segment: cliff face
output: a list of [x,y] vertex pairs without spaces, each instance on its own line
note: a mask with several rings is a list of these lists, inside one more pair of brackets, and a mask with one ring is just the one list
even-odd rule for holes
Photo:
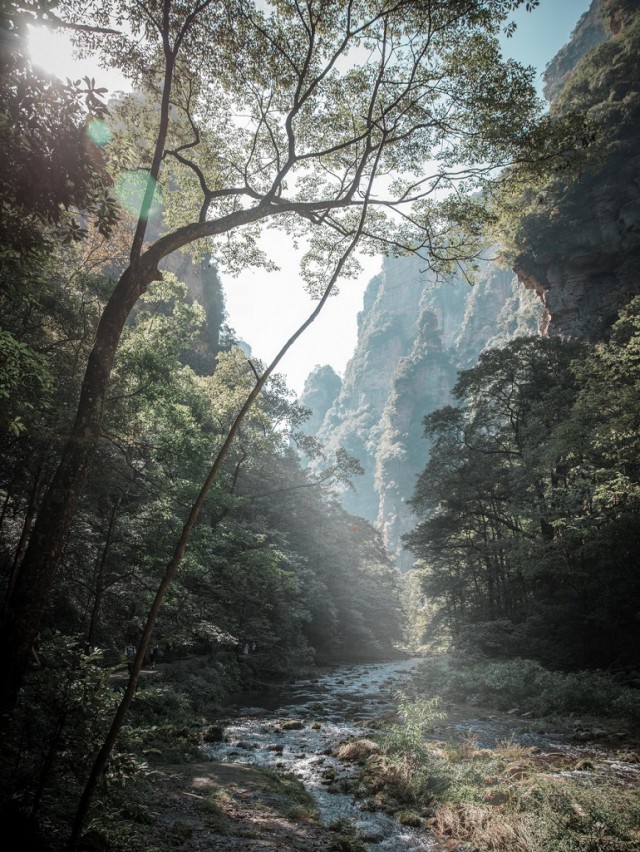
[[581,58],[608,38],[607,23],[604,18],[601,0],[592,0],[590,7],[587,12],[582,15],[573,31],[570,41],[553,58],[546,67],[544,75],[544,95],[550,102],[559,94]]
[[216,354],[219,348],[221,330],[225,316],[223,288],[216,267],[203,260],[194,260],[187,253],[177,252],[165,259],[162,268],[174,273],[178,279],[187,286],[190,299],[200,305],[205,311],[206,325],[195,340],[191,342],[188,351],[183,353],[183,360],[198,373],[203,375],[211,373],[215,366]]
[[[358,343],[337,396],[312,431],[330,447],[342,446],[359,459],[366,472],[356,483],[356,490],[343,495],[344,507],[376,524],[401,568],[409,567],[410,556],[401,549],[401,537],[415,522],[406,501],[413,495],[416,475],[425,468],[429,450],[423,435],[423,416],[448,403],[458,370],[473,366],[483,350],[503,345],[516,336],[535,333],[559,334],[595,340],[603,336],[623,302],[640,290],[640,149],[637,144],[640,110],[638,14],[636,0],[596,0],[575,28],[571,42],[547,67],[547,92],[556,99],[552,109],[586,109],[597,129],[597,155],[573,185],[561,177],[544,194],[544,202],[521,220],[523,243],[514,274],[486,261],[473,289],[460,279],[437,284],[416,259],[387,259],[368,287],[359,319]],[[313,408],[315,378],[311,377],[302,401]]]
[[305,424],[305,432],[309,435],[316,435],[319,431],[326,415],[334,403],[340,391],[342,383],[340,378],[329,365],[316,365],[305,381],[302,400],[311,413]]
[[[606,333],[621,307],[638,291],[640,251],[640,150],[637,143],[640,126],[640,14],[637,3],[626,0],[603,0],[600,23],[612,37],[581,58],[581,52],[593,45],[593,32],[601,6],[595,1],[574,32],[574,39],[549,66],[547,91],[555,97],[551,111],[578,110],[586,115],[594,136],[576,183],[558,177],[539,193],[539,210],[530,210],[521,223],[520,251],[514,266],[521,282],[538,293],[544,308],[543,332],[596,341]],[[570,72],[564,68],[570,59],[575,64]]]
[[[402,549],[401,536],[412,528],[414,518],[406,502],[413,492],[416,477],[426,464],[428,448],[423,436],[423,417],[448,402],[458,370],[473,364],[489,340],[496,345],[519,333],[536,333],[541,311],[536,296],[519,288],[512,274],[487,261],[474,288],[461,279],[437,282],[431,274],[423,271],[424,263],[414,258],[385,259],[381,273],[372,280],[365,293],[363,310],[359,315],[357,347],[345,371],[344,380],[335,400],[326,412],[318,429],[311,420],[306,428],[332,449],[342,446],[359,460],[366,473],[355,482],[355,490],[343,493],[342,503],[349,512],[366,518],[378,527],[401,568],[409,567],[409,554]],[[321,390],[323,373],[316,368],[309,378],[301,402],[313,409],[315,400],[326,399]]]

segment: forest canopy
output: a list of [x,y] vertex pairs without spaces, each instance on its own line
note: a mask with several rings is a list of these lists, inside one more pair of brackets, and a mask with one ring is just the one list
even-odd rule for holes
[[[548,163],[573,140],[562,121],[552,126],[540,113],[529,69],[502,59],[496,36],[518,2],[410,0],[391,5],[381,2],[276,2],[265,6],[239,2],[79,3],[68,1],[56,5],[11,4],[6,19],[13,62],[7,69],[8,96],[21,103],[23,88],[14,77],[29,68],[19,40],[27,20],[39,19],[72,30],[80,45],[131,78],[136,91],[106,108],[92,80],[65,91],[76,127],[95,128],[91,111],[108,118],[109,133],[96,132],[78,154],[81,162],[98,154],[103,168],[91,180],[102,200],[95,237],[111,241],[103,247],[105,287],[99,299],[87,294],[95,320],[86,327],[87,350],[74,363],[79,389],[77,408],[69,398],[70,420],[51,469],[44,478],[39,511],[33,511],[7,603],[3,637],[9,652],[2,668],[9,704],[15,699],[102,434],[112,372],[127,319],[152,282],[162,277],[161,266],[181,248],[212,253],[223,268],[269,263],[255,241],[260,224],[274,224],[311,243],[299,273],[314,293],[323,294],[318,311],[341,275],[350,273],[357,244],[372,250],[417,252],[442,273],[476,257],[486,213],[469,195],[488,185],[498,168],[516,160]],[[63,243],[78,242],[87,248],[89,233],[70,206]],[[175,552],[169,573],[176,571],[202,504],[198,499]],[[123,179],[138,190],[136,209],[118,202]],[[20,314],[29,303],[22,287],[10,306]],[[24,353],[19,371],[32,375],[38,362]],[[220,470],[217,462],[203,485],[202,500]],[[26,256],[10,259],[30,281]],[[76,111],[80,94],[89,106],[84,122]],[[271,367],[257,380],[255,394],[268,379]],[[222,451],[224,456],[235,435],[235,425]],[[17,429],[23,415],[18,410],[12,420]]]

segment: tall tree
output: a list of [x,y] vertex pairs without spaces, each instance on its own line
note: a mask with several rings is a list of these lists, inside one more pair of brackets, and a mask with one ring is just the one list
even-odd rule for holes
[[[564,509],[556,488],[564,450],[550,438],[569,415],[578,390],[570,364],[580,351],[579,345],[557,339],[518,338],[502,349],[483,353],[477,366],[461,373],[453,392],[461,407],[445,407],[426,417],[427,433],[435,440],[427,467],[419,479],[412,505],[423,519],[408,539],[411,546],[426,562],[425,591],[444,601],[449,628],[455,636],[471,625],[520,624],[529,614],[534,584],[535,560],[554,538],[554,524]],[[489,628],[489,642],[499,646],[499,627]]]
[[639,590],[636,545],[639,526],[638,407],[640,301],[636,296],[622,312],[607,341],[592,347],[556,338],[516,340],[503,349],[485,353],[476,368],[462,373],[454,391],[462,407],[441,409],[427,418],[428,431],[436,439],[428,465],[419,481],[413,503],[423,519],[408,539],[423,562],[423,590],[441,604],[440,619],[446,618],[451,634],[490,654],[525,655],[562,667],[616,667],[633,671],[637,665]]
[[[422,0],[276,1],[258,5],[246,0],[147,0],[143,3],[67,0],[42,18],[73,30],[84,46],[130,77],[147,105],[132,96],[119,113],[135,140],[136,166],[117,177],[123,202],[132,204],[137,217],[130,236],[129,260],[103,310],[87,365],[75,419],[59,465],[45,495],[13,589],[3,627],[2,696],[12,706],[100,434],[106,391],[123,327],[138,297],[161,275],[160,264],[171,253],[186,247],[211,249],[232,268],[265,261],[256,244],[257,225],[272,224],[312,243],[301,270],[312,290],[322,288],[324,271],[358,233],[369,250],[416,251],[436,268],[447,269],[475,255],[483,210],[461,195],[485,186],[497,167],[531,156],[531,140],[545,149],[535,154],[547,160],[558,138],[540,131],[531,71],[501,57],[496,35],[507,14],[522,4],[522,0]],[[149,216],[155,199],[174,207],[159,236],[149,239]],[[170,203],[170,189],[180,186],[180,193]]]

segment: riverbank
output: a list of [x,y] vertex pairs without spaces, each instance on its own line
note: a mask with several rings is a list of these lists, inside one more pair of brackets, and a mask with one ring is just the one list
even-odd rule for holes
[[399,697],[415,690],[418,660],[399,665],[346,667],[300,683],[281,694],[264,696],[263,706],[245,707],[225,726],[225,742],[213,746],[210,753],[219,759],[288,772],[301,781],[317,803],[322,825],[352,826],[355,832],[347,837],[325,839],[326,849],[363,850],[500,850],[504,852],[545,852],[589,850],[616,852],[638,848],[640,761],[637,739],[614,728],[585,731],[580,719],[532,718],[524,711],[504,712],[450,703],[444,712],[433,702]]
[[[257,852],[264,849],[351,852],[394,852],[495,850],[501,852],[623,852],[640,847],[638,798],[640,761],[637,739],[617,723],[572,717],[534,717],[522,707],[503,711],[450,701],[434,702],[419,693],[425,684],[423,659],[310,670],[309,676],[232,696],[234,704],[202,717],[197,725],[167,728],[147,750],[151,767],[131,806],[117,818],[128,820],[121,848],[131,852],[166,852],[177,848],[189,852]],[[151,699],[174,718],[179,708],[166,706],[161,673],[148,679]],[[105,833],[112,839],[117,832],[114,822]]]
[[[364,738],[352,740],[338,751],[340,758],[358,764],[358,775],[350,788],[370,806],[393,813],[399,821],[433,834],[439,843],[448,840],[455,849],[501,852],[630,852],[640,847],[640,738],[637,723],[637,694],[598,673],[561,674],[544,671],[529,661],[520,661],[518,676],[513,676],[513,666],[488,665],[484,683],[481,666],[469,667],[469,673],[452,670],[451,682],[434,677],[435,671],[442,673],[442,660],[431,660],[421,666],[409,692],[400,700],[398,719]],[[465,695],[461,686],[472,678],[476,695],[483,694],[494,706],[485,708],[432,697],[435,687],[450,695]],[[517,697],[523,706],[497,711],[496,706],[509,707]],[[558,707],[572,708],[568,713],[559,715]],[[555,711],[546,715],[539,709],[545,706]],[[491,685],[502,685],[502,690],[491,692]],[[578,715],[574,709],[580,705],[585,713]],[[583,698],[587,685],[593,693]]]
[[155,817],[148,839],[150,843],[148,848],[163,849],[169,845],[190,852],[214,849],[226,852],[261,852],[266,849],[295,850],[302,852],[324,852],[337,847],[338,835],[320,824],[313,800],[297,780],[289,776],[282,776],[251,765],[240,765],[215,761],[202,761],[188,764],[165,767],[161,770],[162,779],[156,787]]

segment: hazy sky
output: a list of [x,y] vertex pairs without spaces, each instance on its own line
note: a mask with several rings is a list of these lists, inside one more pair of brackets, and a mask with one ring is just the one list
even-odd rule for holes
[[[280,272],[268,273],[253,270],[235,278],[225,276],[224,285],[229,324],[252,348],[254,355],[264,361],[269,361],[313,308],[315,303],[307,296],[297,276],[297,264],[286,237],[280,237],[276,231],[268,231],[265,246],[281,268]],[[357,314],[362,305],[362,296],[367,283],[380,269],[381,259],[364,258],[364,272],[357,279],[343,282],[339,295],[330,300],[320,316],[295,345],[283,361],[279,371],[286,374],[289,386],[297,393],[301,393],[306,376],[316,364],[331,364],[340,375],[355,347]],[[578,19],[589,8],[590,0],[541,0],[540,7],[529,14],[522,11],[515,16],[519,26],[515,35],[504,43],[505,53],[523,63],[537,67],[540,81],[546,64],[567,41]],[[112,91],[127,87],[121,77],[84,64],[79,67],[73,61],[70,49],[51,37],[32,38],[32,56],[44,67],[62,77],[89,74]]]

